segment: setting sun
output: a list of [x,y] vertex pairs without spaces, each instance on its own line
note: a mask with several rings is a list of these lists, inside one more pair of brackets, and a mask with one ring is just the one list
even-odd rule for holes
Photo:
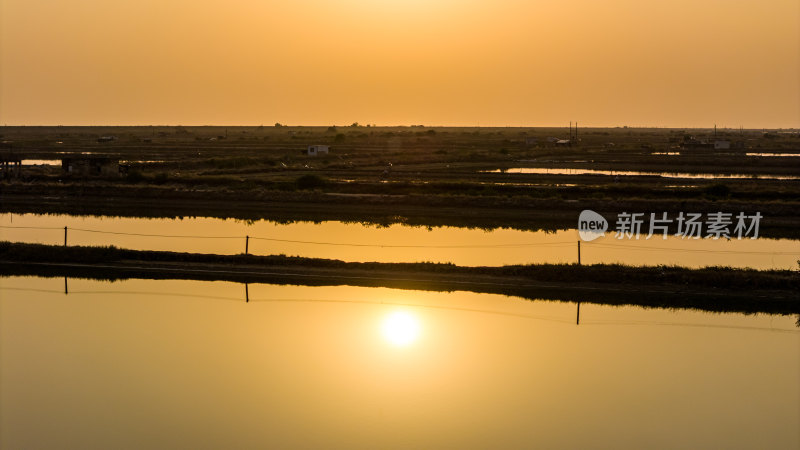
[[382,333],[385,339],[394,346],[404,347],[416,341],[420,333],[420,325],[417,317],[407,312],[402,311],[398,311],[390,314],[385,318],[382,324]]
[[800,289],[800,0],[291,0],[0,0],[0,268],[0,450],[4,448],[424,448],[703,448],[800,448]]

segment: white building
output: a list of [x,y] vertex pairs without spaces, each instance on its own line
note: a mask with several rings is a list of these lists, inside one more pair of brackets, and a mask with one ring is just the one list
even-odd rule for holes
[[325,145],[312,145],[307,147],[307,155],[310,156],[316,156],[322,154],[328,154],[329,152],[329,146]]

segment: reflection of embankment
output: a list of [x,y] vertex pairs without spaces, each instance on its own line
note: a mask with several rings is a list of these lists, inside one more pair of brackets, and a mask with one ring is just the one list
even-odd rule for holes
[[522,196],[425,195],[417,194],[400,196],[382,195],[369,197],[330,195],[324,192],[290,192],[212,188],[206,190],[148,186],[128,186],[98,187],[76,185],[54,186],[5,185],[0,192],[0,211],[18,213],[80,214],[131,217],[189,217],[198,216],[252,220],[265,219],[279,222],[337,220],[381,224],[404,223],[409,225],[474,227],[491,229],[504,227],[525,230],[554,230],[574,228],[580,211],[590,209],[611,217],[623,211],[670,213],[722,211],[751,214],[760,213],[764,218],[761,223],[760,236],[776,238],[800,238],[800,218],[796,213],[800,206],[796,201],[759,201],[707,198],[644,198],[614,199],[581,194],[581,198],[540,197],[535,192]]
[[525,298],[591,302],[604,304],[678,308],[755,313],[791,314],[800,313],[800,276],[794,271],[761,271],[725,268],[686,269],[673,267],[633,267],[617,265],[539,265],[492,267],[463,267],[447,264],[417,263],[346,263],[342,261],[279,256],[219,255],[125,250],[108,247],[66,247],[2,242],[0,246],[0,266],[6,275],[58,276],[114,280],[127,278],[216,280],[305,285],[341,285],[372,286],[443,291],[459,290],[520,296]]

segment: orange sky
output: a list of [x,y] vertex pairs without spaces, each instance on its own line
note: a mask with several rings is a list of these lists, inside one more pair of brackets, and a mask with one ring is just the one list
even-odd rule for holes
[[656,1],[624,0],[224,0],[0,0],[0,123],[11,125],[178,124],[256,125],[261,124],[327,125],[348,123],[509,126],[562,125],[573,119],[587,126],[663,126],[686,127],[800,127],[800,3],[796,0],[687,0]]

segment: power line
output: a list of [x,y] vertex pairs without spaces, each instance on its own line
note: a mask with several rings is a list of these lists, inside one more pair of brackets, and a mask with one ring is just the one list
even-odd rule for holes
[[[328,299],[302,298],[268,298],[256,299],[250,298],[248,302],[273,303],[327,303],[377,305],[399,306],[467,312],[490,314],[566,323],[572,324],[572,321],[550,316],[532,315],[501,311],[441,305],[431,305],[372,300]],[[191,298],[214,300],[241,301],[241,297],[215,296],[207,295],[152,291],[118,291],[105,290],[101,291],[70,291],[70,295],[135,295],[139,296],[150,295],[160,295],[172,297]],[[5,290],[13,291],[63,294],[63,291],[25,288],[4,287],[0,286],[0,291]]]
[[399,248],[508,248],[521,247],[544,246],[573,246],[572,242],[533,243],[525,244],[504,244],[482,245],[393,245],[371,244],[338,243],[315,241],[304,241],[256,237],[250,236],[251,239],[263,240],[277,242],[293,243],[340,246],[364,247]]
[[138,233],[116,232],[97,230],[74,228],[69,228],[70,231],[78,231],[103,234],[122,235],[145,237],[181,238],[206,239],[241,239],[245,236],[217,236],[195,235],[175,235],[153,234]]
[[[391,248],[407,248],[466,249],[473,248],[477,249],[539,247],[566,247],[574,245],[574,241],[564,241],[536,243],[490,244],[416,245],[373,244],[365,243],[350,243],[283,239],[255,236],[249,236],[249,239],[286,243],[352,247]],[[690,252],[734,254],[790,255],[800,255],[800,251],[767,251],[699,249],[667,247],[655,248],[651,247],[645,248],[636,245],[620,244],[585,243],[591,247],[598,247],[612,249],[624,248],[639,251],[667,251]],[[223,236],[155,234],[120,232],[78,228],[68,228],[73,231],[102,234],[144,237],[172,238],[207,239],[242,239],[247,236]],[[0,224],[0,228],[19,229],[52,230],[64,230],[60,227],[5,226]]]
[[734,250],[723,250],[701,249],[667,247],[659,248],[649,247],[645,248],[640,246],[621,244],[610,244],[590,243],[589,247],[600,247],[612,249],[619,248],[631,249],[641,251],[665,251],[694,252],[717,253],[753,254],[784,255],[800,255],[800,251],[794,252],[766,251]]
[[582,321],[580,325],[591,326],[606,325],[619,326],[623,325],[638,326],[668,326],[685,327],[708,328],[730,329],[737,330],[751,330],[775,332],[790,333],[800,333],[800,330],[766,327],[745,326],[737,325],[707,324],[673,322],[657,321],[645,321],[623,320],[617,321],[613,320],[611,321]]
[[[528,243],[473,245],[403,245],[381,244],[342,243],[319,241],[312,241],[281,239],[255,236],[249,236],[250,239],[288,243],[340,246],[361,247],[396,248],[505,248],[524,247],[547,246],[572,246],[572,241],[566,241],[539,243]],[[117,232],[77,228],[69,228],[70,231],[75,231],[104,234],[146,237],[177,238],[210,239],[242,239],[246,236],[216,236],[194,235],[176,235]],[[63,228],[47,227],[32,227],[0,226],[0,228],[20,228],[54,230],[63,230]]]
[[60,227],[42,227],[22,226],[0,226],[0,228],[24,229],[28,229],[49,230],[63,230],[63,227],[59,228]]
[[[400,306],[487,314],[507,316],[572,324],[572,319],[568,320],[553,316],[535,315],[493,310],[440,305],[432,305],[386,301],[310,298],[269,298],[255,299],[251,298],[248,302],[277,303],[328,303]],[[599,320],[595,321],[581,322],[582,326],[621,326],[625,325],[691,327],[776,332],[798,334],[800,330],[766,327],[714,324],[672,322],[656,320],[652,321],[640,320]],[[72,291],[68,294],[77,295],[160,295],[172,297],[191,298],[214,300],[241,301],[241,297],[218,296],[157,291],[143,291],[99,290],[97,291]],[[13,291],[64,294],[59,290],[54,290],[8,287],[0,286],[0,291]]]

